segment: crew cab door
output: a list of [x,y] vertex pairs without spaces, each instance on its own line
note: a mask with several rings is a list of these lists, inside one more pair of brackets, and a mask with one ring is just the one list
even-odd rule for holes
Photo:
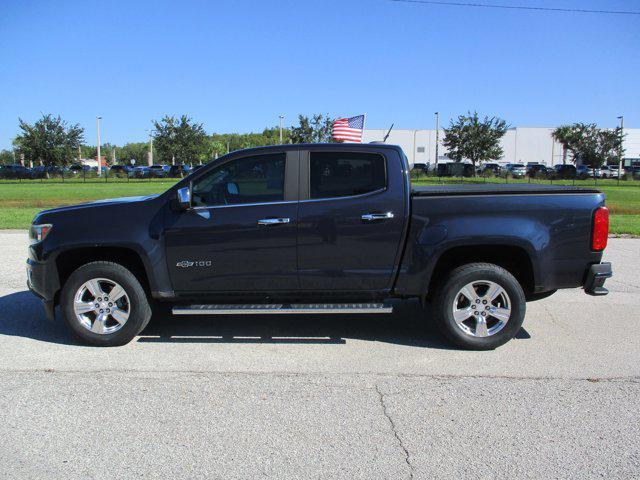
[[281,152],[277,151],[233,158],[198,175],[192,182],[192,208],[182,212],[169,212],[165,224],[166,257],[174,290],[178,292],[264,292],[297,289],[296,241],[297,227],[298,152]]
[[391,287],[396,266],[399,261],[408,207],[408,188],[404,163],[396,149],[355,148],[351,152],[345,145],[333,151],[325,148],[300,152],[300,190],[298,244],[298,267],[300,288],[304,290],[335,291],[381,291]]

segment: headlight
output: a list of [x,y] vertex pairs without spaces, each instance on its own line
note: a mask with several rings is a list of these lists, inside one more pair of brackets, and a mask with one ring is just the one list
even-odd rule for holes
[[52,228],[52,224],[35,224],[31,226],[29,238],[30,238],[30,243],[32,244],[40,242],[48,235]]

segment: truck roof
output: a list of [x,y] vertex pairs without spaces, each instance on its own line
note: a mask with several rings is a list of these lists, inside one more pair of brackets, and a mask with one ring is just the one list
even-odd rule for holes
[[287,144],[263,146],[249,148],[230,152],[232,154],[240,152],[261,151],[275,150],[279,151],[286,150],[312,149],[317,150],[321,149],[338,150],[347,150],[351,151],[361,149],[390,149],[402,152],[401,147],[393,144],[379,143],[313,143]]

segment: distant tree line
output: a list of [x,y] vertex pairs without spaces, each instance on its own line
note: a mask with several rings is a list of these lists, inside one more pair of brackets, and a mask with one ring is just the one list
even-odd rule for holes
[[[267,127],[260,133],[215,133],[208,135],[201,123],[197,123],[187,115],[166,116],[159,120],[153,120],[153,148],[154,162],[167,164],[172,163],[204,163],[230,152],[241,149],[265,145],[275,145],[280,143],[280,127]],[[19,118],[19,133],[13,141],[13,150],[0,150],[0,164],[19,163],[21,158],[36,165],[61,166],[76,163],[82,158],[97,158],[97,146],[84,144],[84,129],[77,124],[70,125],[59,117],[44,115],[32,125]],[[282,143],[324,142],[331,141],[331,118],[320,114],[309,117],[301,115],[298,118],[299,125],[283,128]],[[115,157],[117,163],[131,164],[133,159],[137,164],[146,164],[149,150],[149,143],[145,141],[129,143],[119,146],[107,143],[101,145],[101,154],[110,164]]]
[[[207,134],[203,126],[186,115],[176,116],[165,116],[159,120],[153,120],[153,153],[155,162],[168,164],[195,163],[204,163],[235,150],[265,145],[281,144],[279,127],[267,127],[260,133],[219,133]],[[14,151],[0,150],[0,163],[16,163],[23,157],[25,161],[48,166],[68,165],[77,162],[79,158],[96,158],[97,147],[84,144],[84,129],[77,124],[69,124],[59,117],[48,114],[31,124],[19,119],[19,132],[13,141]],[[447,150],[448,157],[459,162],[467,159],[475,166],[483,162],[499,160],[504,154],[499,142],[509,127],[503,119],[485,116],[481,118],[477,112],[469,112],[451,120],[449,127],[444,129],[445,134],[443,143]],[[615,162],[621,157],[623,133],[621,129],[600,129],[594,124],[577,123],[572,125],[563,125],[553,130],[553,138],[563,146],[563,161],[571,160],[593,167]],[[329,115],[315,114],[310,117],[299,114],[297,125],[282,129],[282,143],[307,143],[332,142],[331,133],[332,121]],[[149,146],[148,142],[135,142],[119,146],[108,143],[101,145],[101,154],[111,163],[115,157],[117,163],[130,163],[134,160],[139,164],[146,164]]]
[[[455,161],[469,160],[475,166],[483,162],[499,160],[504,154],[500,141],[509,127],[504,120],[496,117],[488,117],[480,118],[477,112],[469,113],[451,121],[450,126],[446,128],[443,143],[448,149],[447,156]],[[575,163],[579,162],[588,167],[597,168],[605,164],[617,162],[623,156],[623,132],[620,127],[613,129],[602,129],[593,124],[576,123],[572,125],[564,125],[555,129],[552,134],[553,138],[563,146],[563,163],[566,163],[568,159]]]

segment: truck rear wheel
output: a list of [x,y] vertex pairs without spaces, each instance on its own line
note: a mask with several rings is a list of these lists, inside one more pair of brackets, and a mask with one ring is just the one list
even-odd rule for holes
[[85,343],[101,346],[120,346],[129,342],[146,327],[151,317],[151,310],[145,291],[135,275],[121,265],[111,262],[99,261],[86,264],[74,271],[67,280],[61,292],[60,303],[64,320],[68,327],[79,339]]
[[487,263],[471,263],[452,270],[438,290],[434,298],[435,318],[443,334],[455,344],[464,348],[478,350],[493,349],[504,344],[517,334],[523,323],[526,307],[525,296],[521,286],[514,276],[502,267]]

